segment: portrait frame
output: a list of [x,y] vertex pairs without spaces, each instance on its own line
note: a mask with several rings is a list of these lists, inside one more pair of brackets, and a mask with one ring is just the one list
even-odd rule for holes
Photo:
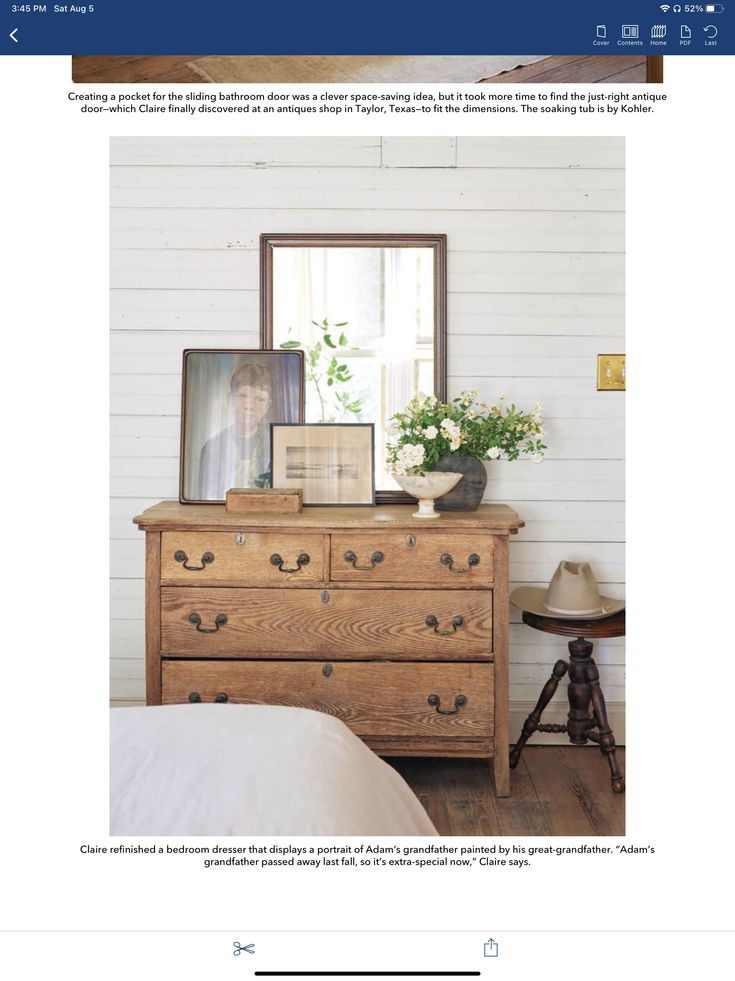
[[375,502],[375,427],[373,423],[272,423],[271,428],[271,460],[274,486],[289,489],[302,489],[304,506],[345,507],[373,507]]
[[270,487],[271,455],[270,423],[274,422],[301,423],[304,418],[304,360],[302,351],[265,351],[261,349],[219,348],[184,349],[182,364],[180,451],[179,462],[179,503],[224,504],[226,492],[234,487]]

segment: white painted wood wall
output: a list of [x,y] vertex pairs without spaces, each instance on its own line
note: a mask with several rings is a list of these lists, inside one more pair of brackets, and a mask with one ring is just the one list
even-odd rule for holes
[[[144,700],[144,538],[130,519],[159,498],[177,498],[181,352],[186,347],[258,347],[258,248],[260,232],[445,232],[448,237],[448,366],[450,395],[473,386],[489,401],[502,393],[529,409],[537,399],[544,404],[549,450],[544,463],[492,463],[486,498],[509,503],[527,522],[510,547],[511,584],[546,584],[561,558],[591,561],[605,592],[624,596],[624,395],[596,392],[596,354],[624,352],[624,141],[619,138],[116,138],[111,141],[111,574],[111,696],[115,703]],[[528,711],[566,642],[526,628],[512,607],[511,644],[511,698],[514,727]],[[623,739],[624,641],[598,643],[596,656],[619,743]],[[561,721],[565,714],[562,688],[546,721]]]

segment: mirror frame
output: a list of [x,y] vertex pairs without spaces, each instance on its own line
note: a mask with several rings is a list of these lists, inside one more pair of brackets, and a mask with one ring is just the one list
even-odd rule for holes
[[[260,237],[260,348],[266,350],[273,350],[273,257],[275,249],[303,247],[333,248],[414,248],[425,247],[433,249],[434,281],[434,395],[446,402],[447,390],[447,240],[446,234],[366,233],[293,233],[263,233]],[[375,504],[409,503],[415,499],[401,490],[375,490]]]

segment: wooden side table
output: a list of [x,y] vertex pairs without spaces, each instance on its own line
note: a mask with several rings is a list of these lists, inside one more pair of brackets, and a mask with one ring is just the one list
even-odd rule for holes
[[[583,745],[590,741],[597,743],[610,768],[613,793],[622,793],[625,789],[624,778],[618,767],[614,735],[609,725],[604,697],[599,682],[599,673],[592,657],[593,643],[586,638],[611,638],[625,636],[625,609],[611,616],[596,620],[573,620],[542,616],[528,611],[523,612],[523,622],[536,629],[553,634],[576,638],[569,642],[570,662],[561,659],[557,661],[533,711],[525,721],[520,738],[510,752],[510,768],[516,768],[526,742],[537,731],[552,733],[566,732],[572,744]],[[570,708],[566,725],[540,723],[541,716],[567,671],[569,675],[568,695]]]

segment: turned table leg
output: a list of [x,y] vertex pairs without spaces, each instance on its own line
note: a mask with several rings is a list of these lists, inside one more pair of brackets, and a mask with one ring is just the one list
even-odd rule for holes
[[593,741],[598,742],[602,753],[609,765],[611,774],[612,790],[616,793],[622,793],[625,789],[625,782],[617,764],[615,738],[608,721],[604,696],[599,683],[599,675],[595,662],[591,659],[587,669],[587,676],[590,689],[590,695],[596,719],[598,732],[589,736]]
[[515,769],[520,759],[521,753],[528,739],[540,728],[549,731],[566,731],[564,726],[542,727],[540,723],[541,716],[557,689],[559,683],[564,676],[568,669],[567,663],[560,659],[555,664],[551,676],[545,684],[535,708],[524,723],[521,736],[510,752],[510,767]]
[[567,731],[571,742],[576,745],[585,745],[588,740],[588,731],[594,727],[595,723],[594,717],[590,715],[591,691],[587,676],[587,672],[594,644],[582,638],[569,642],[570,657],[568,694],[569,704]]

